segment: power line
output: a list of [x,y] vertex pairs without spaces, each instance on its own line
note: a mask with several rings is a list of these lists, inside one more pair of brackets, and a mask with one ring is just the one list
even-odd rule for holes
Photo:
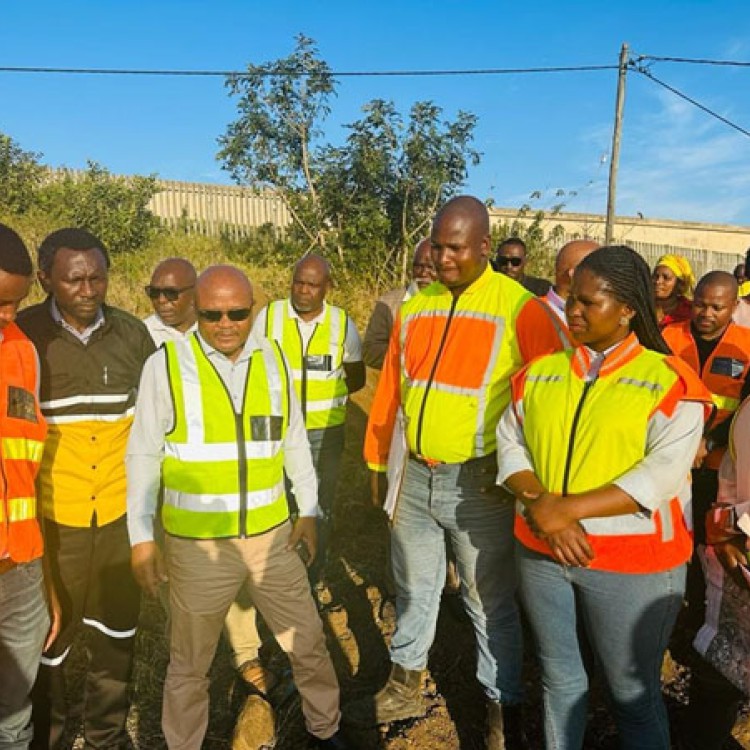
[[670,57],[647,55],[641,55],[635,60],[638,62],[645,60],[657,62],[668,62],[692,64],[741,67],[750,67],[750,62],[746,61],[718,60],[713,59],[697,58]]
[[635,70],[659,85],[706,113],[722,122],[730,127],[747,136],[750,137],[750,131],[749,131],[724,117],[691,97],[663,81],[657,78],[645,67],[636,65],[631,61],[631,67]]
[[[351,71],[330,71],[331,77],[409,77],[531,74],[585,72],[619,69],[617,65],[602,65],[555,66],[547,67],[468,69],[442,70]],[[240,77],[248,75],[248,71],[192,70],[154,69],[75,68],[41,67],[0,66],[0,73],[40,74],[95,75],[175,76],[188,77]],[[290,76],[302,77],[310,75],[303,71],[265,70],[260,69],[252,72],[265,77]]]

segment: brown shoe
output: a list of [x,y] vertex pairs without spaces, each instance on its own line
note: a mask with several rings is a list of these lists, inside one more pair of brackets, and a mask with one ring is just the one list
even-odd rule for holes
[[503,705],[496,702],[490,701],[487,706],[486,750],[527,750],[529,746],[524,729],[521,705]]
[[247,697],[236,722],[231,746],[231,750],[271,750],[276,744],[275,719],[273,710],[269,703],[259,695],[253,693]]
[[245,686],[250,693],[255,693],[266,699],[271,691],[277,686],[279,680],[274,672],[265,668],[259,659],[257,658],[245,662],[238,668],[238,672]]

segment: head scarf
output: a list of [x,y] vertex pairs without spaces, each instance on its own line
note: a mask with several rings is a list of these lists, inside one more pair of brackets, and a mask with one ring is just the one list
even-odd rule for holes
[[677,279],[683,281],[684,291],[684,295],[689,298],[692,297],[692,292],[696,283],[696,279],[689,262],[685,257],[674,254],[668,254],[661,257],[657,262],[655,268],[659,266],[664,266],[670,269],[675,275]]

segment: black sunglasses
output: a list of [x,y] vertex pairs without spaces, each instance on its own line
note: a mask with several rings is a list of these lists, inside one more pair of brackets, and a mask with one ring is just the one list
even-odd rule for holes
[[152,300],[157,300],[160,296],[164,296],[167,301],[172,302],[176,301],[181,293],[193,288],[193,285],[181,288],[169,287],[159,287],[148,285],[144,287],[144,289],[148,297]]
[[200,318],[208,322],[217,323],[225,316],[231,321],[236,322],[244,321],[248,319],[252,312],[252,308],[238,308],[240,309],[220,310],[207,310],[199,309],[197,312]]
[[514,267],[518,267],[523,263],[523,259],[516,257],[498,255],[495,259],[496,265],[510,265]]

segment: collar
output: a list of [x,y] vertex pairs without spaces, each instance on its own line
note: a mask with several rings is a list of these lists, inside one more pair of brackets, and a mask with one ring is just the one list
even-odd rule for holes
[[182,337],[187,337],[198,330],[198,324],[197,320],[187,329],[184,332],[179,330],[172,326],[170,326],[163,321],[157,313],[153,313],[150,317],[153,319],[155,328],[159,330],[171,333],[179,333]]
[[596,352],[584,345],[575,348],[572,364],[573,370],[579,377],[588,380],[592,380],[600,376],[606,376],[623,366],[643,351],[643,347],[639,342],[635,334],[631,332],[626,338],[603,352]]
[[208,358],[222,360],[234,366],[237,366],[251,358],[254,351],[260,348],[258,342],[252,334],[249,335],[237,359],[233,361],[221,352],[213,347],[203,338],[197,329],[194,334],[199,342],[203,351]]
[[[469,285],[459,296],[470,295],[479,291],[496,276],[502,276],[496,272],[488,262],[482,274]],[[440,282],[438,280],[437,284],[442,288],[444,294],[452,294],[451,290]]]
[[548,291],[545,297],[548,302],[550,306],[564,314],[566,302],[555,290],[553,285]]
[[294,308],[290,298],[287,300],[288,314],[290,318],[298,320],[300,324],[305,325],[321,324],[324,320],[327,310],[327,302],[323,301],[323,306],[319,314],[314,318],[308,321],[303,320]]
[[79,331],[64,320],[54,298],[50,296],[50,314],[53,320],[64,329],[85,343],[90,337],[92,333],[104,325],[105,321],[102,306],[98,310],[96,316],[92,324],[87,327],[82,331]]

